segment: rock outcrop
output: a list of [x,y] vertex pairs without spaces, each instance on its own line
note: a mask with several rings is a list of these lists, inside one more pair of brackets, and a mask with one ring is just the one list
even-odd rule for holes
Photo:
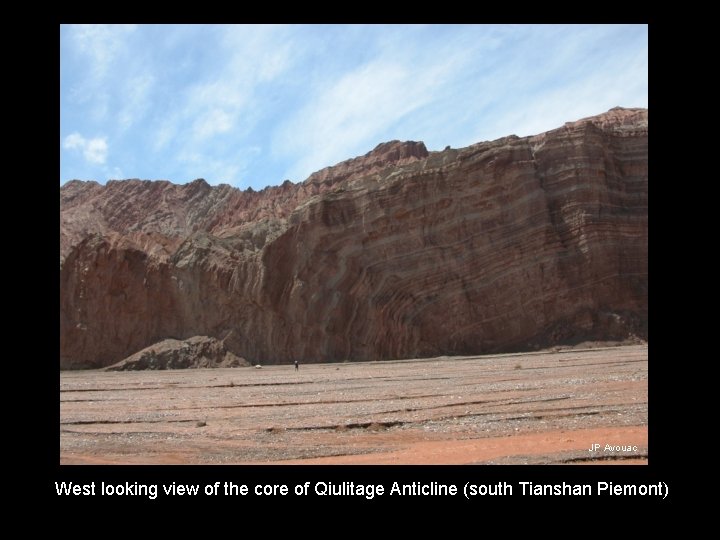
[[195,336],[185,340],[167,339],[146,348],[111,366],[104,368],[108,371],[155,370],[197,368],[222,368],[248,366],[249,363],[226,349],[221,341],[205,336]]
[[422,143],[391,141],[362,156],[319,171],[300,184],[286,183],[257,192],[238,190],[226,185],[211,187],[202,179],[181,186],[164,181],[67,182],[60,190],[61,368],[106,367],[160,340],[201,335],[222,339],[227,350],[254,363],[368,360],[512,351],[592,340],[647,339],[648,110],[618,108],[533,137],[507,137],[462,148],[429,153]]

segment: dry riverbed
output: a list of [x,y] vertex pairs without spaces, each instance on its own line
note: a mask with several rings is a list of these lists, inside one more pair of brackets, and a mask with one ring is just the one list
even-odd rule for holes
[[[245,368],[129,372],[67,371],[60,372],[60,463],[65,464],[520,464],[648,463],[648,350],[646,345],[599,349],[364,363],[302,364],[297,372],[292,365]],[[590,453],[591,444],[601,444],[601,450]]]

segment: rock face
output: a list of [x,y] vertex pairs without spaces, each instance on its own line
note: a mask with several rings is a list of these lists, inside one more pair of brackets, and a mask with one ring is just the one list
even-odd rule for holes
[[201,179],[181,186],[162,181],[69,182],[60,188],[61,368],[106,367],[160,340],[201,335],[222,339],[227,350],[256,364],[383,359],[512,351],[592,340],[647,339],[648,110],[618,108],[530,138],[512,136],[459,149],[428,152],[422,143],[391,141],[362,156],[319,171],[300,184],[287,183],[258,192],[240,191],[224,184],[213,188]]
[[164,340],[144,349],[113,365],[104,369],[108,371],[153,370],[196,368],[236,367],[250,365],[247,361],[226,350],[223,343],[216,339],[205,336],[196,336],[182,341],[171,339]]

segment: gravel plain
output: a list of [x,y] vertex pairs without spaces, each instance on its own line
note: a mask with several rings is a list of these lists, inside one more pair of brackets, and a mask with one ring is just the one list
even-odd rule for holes
[[[323,464],[523,464],[648,463],[648,345],[604,348],[556,350],[534,353],[337,364],[302,364],[297,372],[292,365],[234,368],[128,372],[60,371],[60,464]],[[588,452],[593,443],[626,449]]]

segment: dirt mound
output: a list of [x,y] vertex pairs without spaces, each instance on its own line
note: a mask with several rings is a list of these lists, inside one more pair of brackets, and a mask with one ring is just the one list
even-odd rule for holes
[[226,349],[223,342],[207,336],[195,336],[185,340],[166,339],[142,350],[111,366],[104,369],[108,371],[155,370],[218,367],[224,368],[250,365],[245,359],[237,356]]

